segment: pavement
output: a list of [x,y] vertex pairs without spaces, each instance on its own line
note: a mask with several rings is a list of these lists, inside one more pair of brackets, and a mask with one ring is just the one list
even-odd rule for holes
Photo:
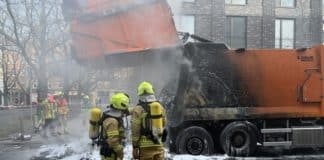
[[[30,141],[18,141],[6,140],[0,141],[0,159],[7,160],[100,160],[99,154],[98,147],[91,147],[90,142],[85,132],[84,136],[78,137],[73,136],[73,134],[59,136],[55,136],[47,138],[43,138],[36,134]],[[260,160],[258,159],[267,160],[324,160],[324,151],[320,151],[311,149],[289,150],[283,150],[270,148],[266,149],[262,148],[258,150],[256,157],[229,157],[223,154],[208,156],[177,155],[169,153],[166,149],[166,154],[167,160],[235,160]],[[131,159],[132,148],[129,143],[124,150],[126,160]]]

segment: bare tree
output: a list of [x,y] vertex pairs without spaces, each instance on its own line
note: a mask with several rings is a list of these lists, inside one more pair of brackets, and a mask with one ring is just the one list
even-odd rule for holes
[[7,106],[9,97],[8,96],[10,92],[14,89],[19,90],[26,95],[25,85],[22,83],[21,78],[23,72],[25,67],[23,60],[17,52],[18,51],[13,51],[7,50],[2,47],[0,50],[1,52],[1,65],[2,71],[3,87],[4,105]]
[[37,90],[38,97],[43,98],[47,96],[48,88],[48,78],[47,65],[52,59],[54,54],[63,51],[64,43],[65,43],[62,38],[64,34],[64,30],[66,26],[65,22],[61,13],[60,1],[46,0],[15,0],[15,3],[9,0],[5,0],[5,2],[0,3],[0,10],[6,17],[6,21],[0,22],[4,27],[0,30],[0,34],[17,48],[19,52],[26,62],[31,68],[36,77],[38,83]]
[[85,70],[84,74],[79,74],[79,78],[74,82],[77,84],[78,88],[78,92],[79,94],[83,93],[88,94],[92,91],[97,87],[97,83],[98,77],[97,79],[98,73],[98,71]]

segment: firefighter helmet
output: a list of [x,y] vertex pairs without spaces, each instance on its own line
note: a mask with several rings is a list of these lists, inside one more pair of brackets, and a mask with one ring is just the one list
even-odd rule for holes
[[57,91],[57,93],[56,91],[54,95],[57,96],[64,96],[64,92],[60,91]]
[[115,109],[122,110],[127,110],[129,105],[129,100],[128,96],[123,93],[117,93],[115,94],[111,97],[110,102]]
[[150,95],[154,94],[154,89],[151,83],[144,81],[141,83],[140,84],[138,88],[138,96],[140,96],[146,94],[150,94]]

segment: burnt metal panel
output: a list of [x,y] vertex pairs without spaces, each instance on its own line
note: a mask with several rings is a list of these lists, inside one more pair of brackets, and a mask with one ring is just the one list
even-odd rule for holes
[[[226,45],[214,43],[189,43],[185,45],[184,52],[184,57],[189,62],[184,64],[180,74],[180,85],[178,89],[178,98],[177,103],[188,107],[205,106],[205,107],[212,106],[226,107],[241,106],[253,106],[253,102],[251,96],[242,95],[246,93],[244,88],[241,87],[241,83],[239,75],[236,69],[237,65],[233,64],[227,54],[228,49]],[[242,97],[246,98],[243,100],[239,99]]]
[[187,120],[233,120],[244,119],[248,119],[250,118],[249,114],[250,115],[249,107],[216,107],[218,106],[212,107],[205,107],[201,106],[203,107],[189,108],[185,109],[184,115],[184,119]]

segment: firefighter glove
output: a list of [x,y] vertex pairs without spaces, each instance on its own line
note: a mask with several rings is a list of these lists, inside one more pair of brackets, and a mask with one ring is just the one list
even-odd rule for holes
[[168,132],[165,128],[165,130],[163,132],[161,140],[163,141],[161,142],[165,142],[167,138]]

